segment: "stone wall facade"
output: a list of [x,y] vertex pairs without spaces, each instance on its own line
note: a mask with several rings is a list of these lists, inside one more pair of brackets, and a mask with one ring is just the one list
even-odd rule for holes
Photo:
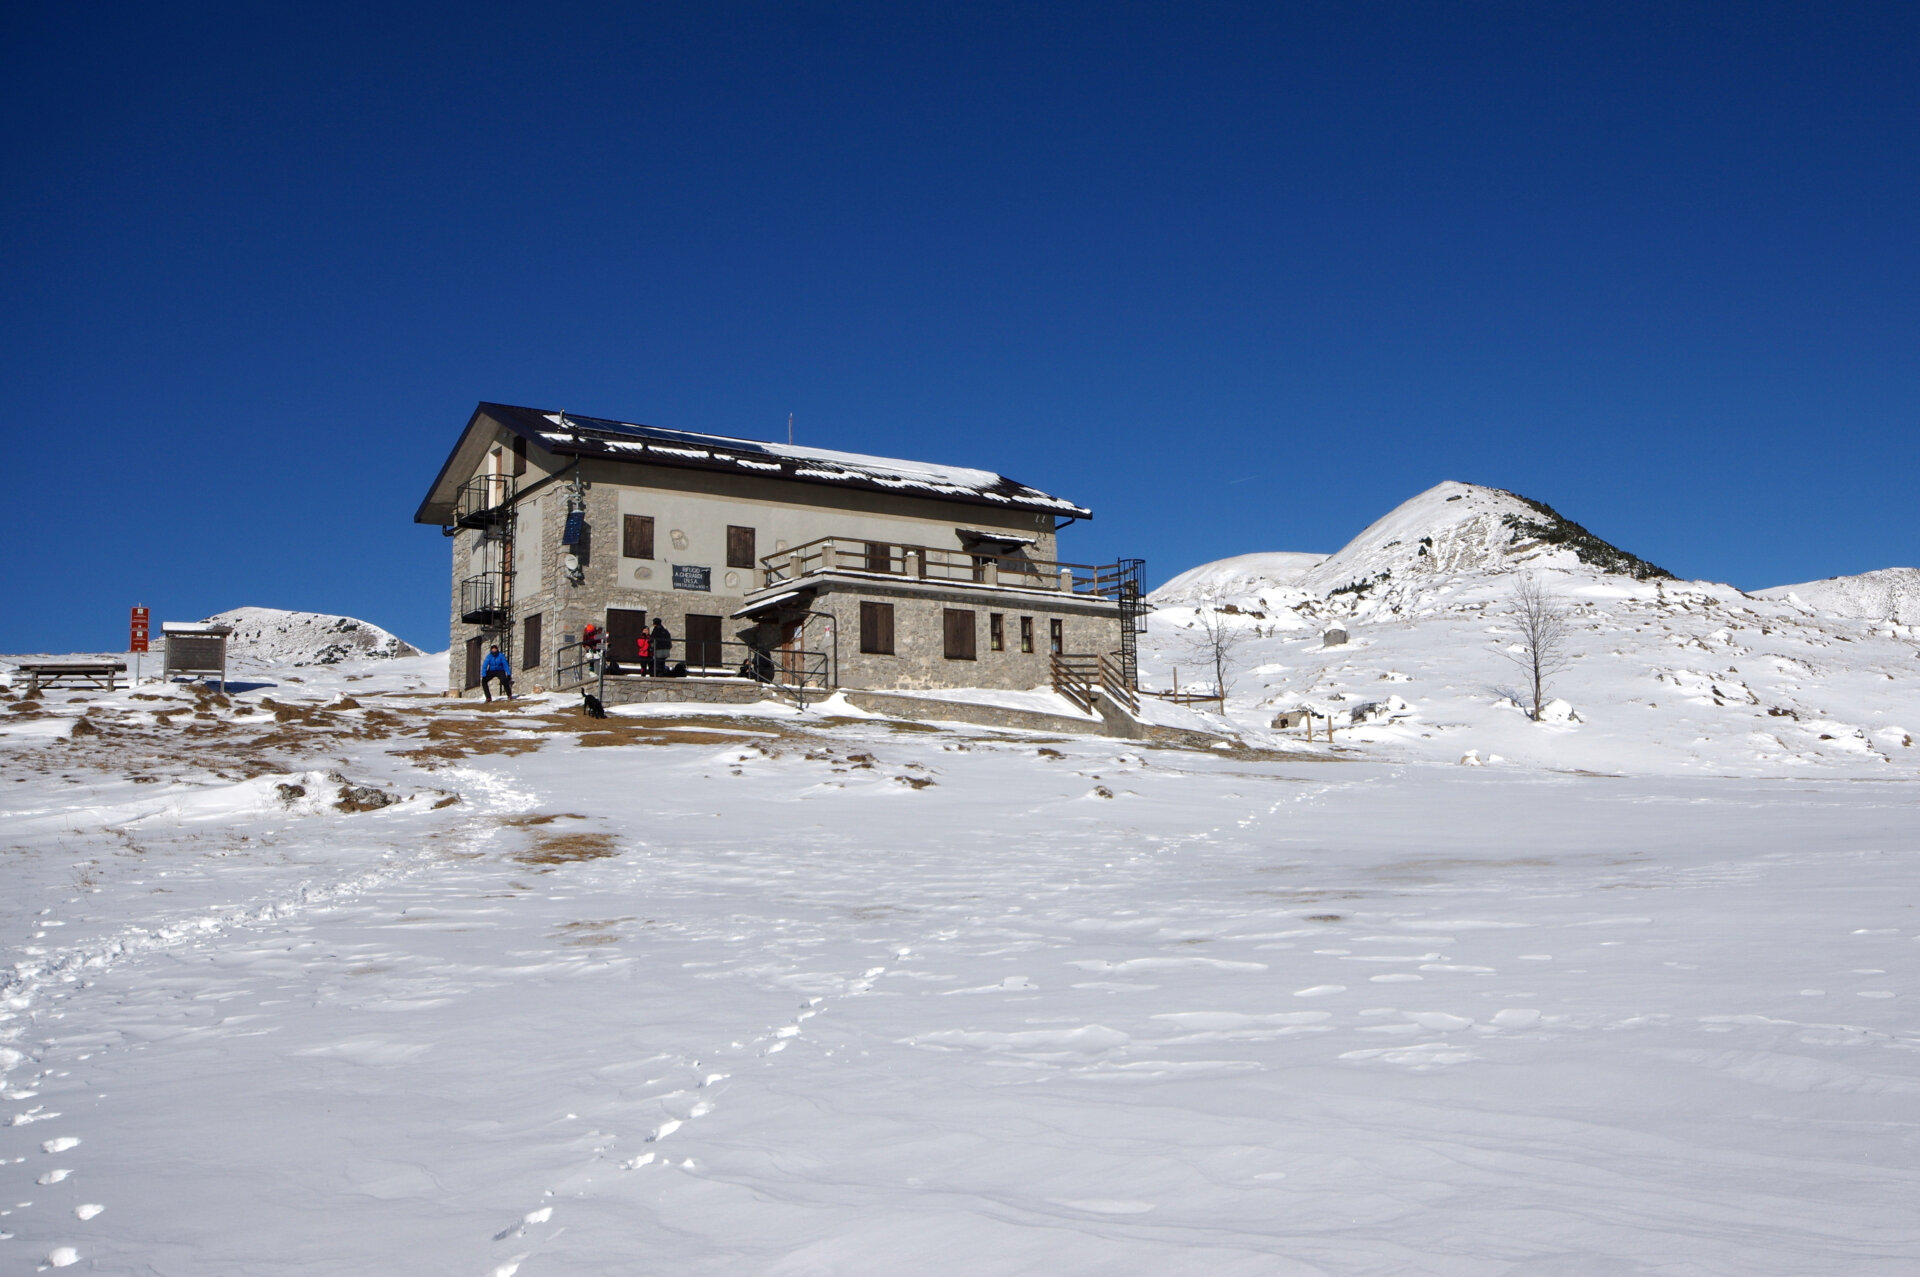
[[[519,688],[537,692],[553,687],[555,654],[590,622],[604,628],[610,608],[637,611],[664,621],[676,641],[672,659],[685,660],[689,616],[718,617],[721,641],[774,646],[779,628],[732,616],[763,583],[762,569],[727,564],[726,528],[740,525],[756,530],[756,560],[823,535],[871,538],[897,545],[962,546],[959,528],[999,529],[1032,540],[1031,558],[1050,561],[1056,553],[1052,516],[909,496],[589,459],[575,465],[533,449],[517,485],[513,604],[506,648]],[[805,578],[815,588],[798,646],[828,654],[841,686],[924,688],[965,686],[1024,689],[1048,685],[1051,622],[1059,619],[1066,653],[1111,653],[1119,643],[1117,610],[1112,602],[1050,590],[926,583],[857,573]],[[466,688],[467,642],[484,631],[461,620],[461,581],[500,562],[499,549],[478,531],[462,529],[453,535],[448,686],[456,695]],[[895,652],[885,655],[860,652],[859,603],[863,597],[895,606]],[[975,660],[949,660],[944,651],[944,611],[950,607],[975,612]],[[576,472],[585,482],[587,541],[577,548],[562,544],[570,486]],[[653,518],[653,558],[625,555],[622,519],[629,514]],[[525,659],[526,620],[540,619],[538,660]],[[676,566],[704,576],[708,589],[674,588]],[[1005,617],[1005,647],[992,649],[989,616]],[[1033,618],[1033,651],[1020,650],[1019,617]],[[578,558],[580,581],[570,582],[564,563],[570,553]],[[723,649],[730,666],[746,658],[744,647]]]

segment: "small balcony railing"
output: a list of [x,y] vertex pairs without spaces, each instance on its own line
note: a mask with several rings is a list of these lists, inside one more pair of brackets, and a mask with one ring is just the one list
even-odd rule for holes
[[508,623],[510,577],[505,571],[488,571],[463,579],[460,584],[460,606],[461,618],[464,623],[488,627],[497,627]]
[[897,576],[918,580],[1044,591],[1118,600],[1126,577],[1122,565],[1090,565],[1031,559],[1021,554],[1002,554],[828,536],[761,558],[763,589],[823,573]]
[[457,493],[455,507],[455,523],[460,528],[486,528],[502,522],[509,516],[516,496],[516,481],[509,475],[481,475],[462,484]]

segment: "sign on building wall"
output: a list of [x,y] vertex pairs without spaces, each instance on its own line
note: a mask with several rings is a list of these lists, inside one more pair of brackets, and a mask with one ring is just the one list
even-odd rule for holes
[[672,583],[674,589],[693,590],[711,592],[711,568],[703,566],[676,565],[672,565]]

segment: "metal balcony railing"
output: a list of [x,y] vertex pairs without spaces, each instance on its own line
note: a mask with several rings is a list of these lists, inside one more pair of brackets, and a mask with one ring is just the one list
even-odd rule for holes
[[1123,565],[1090,565],[1031,559],[1021,554],[994,554],[949,548],[878,542],[830,535],[762,558],[762,588],[791,583],[810,575],[829,573],[903,576],[912,579],[1053,592],[1118,600],[1131,577]]
[[502,522],[509,517],[516,495],[516,481],[509,475],[481,475],[463,483],[456,494],[455,523],[460,528],[486,528]]
[[577,641],[563,644],[555,655],[556,687],[563,690],[591,685],[604,674],[611,678],[629,677],[666,680],[679,677],[752,681],[787,689],[828,691],[838,684],[829,653],[786,649],[764,649],[732,640],[693,640],[682,643],[664,660],[608,662],[604,651],[590,650]]
[[465,578],[460,585],[460,614],[464,623],[490,628],[496,628],[507,624],[510,601],[510,579],[508,573],[496,570],[484,572]]

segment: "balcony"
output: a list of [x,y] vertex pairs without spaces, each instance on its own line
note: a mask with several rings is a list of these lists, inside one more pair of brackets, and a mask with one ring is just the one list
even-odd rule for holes
[[458,528],[485,529],[497,526],[510,517],[516,494],[515,480],[510,476],[488,474],[474,478],[461,485],[457,492],[455,506],[455,523]]
[[892,577],[941,584],[957,584],[1006,590],[1023,590],[1119,601],[1138,577],[1123,563],[1097,566],[1031,559],[1019,554],[996,554],[959,549],[876,542],[830,535],[762,558],[762,589],[794,585],[812,576],[833,575],[873,578]]
[[510,621],[510,575],[503,571],[487,571],[463,579],[460,584],[460,614],[463,622],[488,628],[501,628]]

